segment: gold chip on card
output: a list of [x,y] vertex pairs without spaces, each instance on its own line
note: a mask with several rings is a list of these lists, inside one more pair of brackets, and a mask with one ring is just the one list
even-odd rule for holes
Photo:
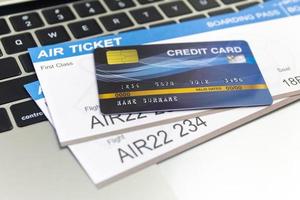
[[111,50],[106,52],[107,62],[107,63],[111,65],[116,64],[123,64],[138,63],[139,59],[138,55],[137,50],[133,49],[129,49],[127,50]]

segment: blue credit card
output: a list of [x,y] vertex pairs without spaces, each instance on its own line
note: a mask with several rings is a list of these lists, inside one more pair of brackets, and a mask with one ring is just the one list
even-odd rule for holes
[[222,41],[218,42],[209,42],[166,44],[147,45],[104,48],[95,49],[94,55],[96,70],[96,75],[101,112],[105,114],[122,113],[163,111],[214,108],[259,106],[272,104],[272,97],[251,51],[248,44],[244,41]]

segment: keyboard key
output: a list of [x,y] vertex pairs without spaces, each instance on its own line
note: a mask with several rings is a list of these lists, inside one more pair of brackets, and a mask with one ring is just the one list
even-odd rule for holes
[[164,22],[152,25],[150,25],[150,28],[162,26],[166,25],[175,24],[177,23],[174,21],[167,21],[169,22]]
[[0,59],[0,80],[3,79],[8,78],[22,74],[15,59],[11,57],[8,58]]
[[4,19],[0,19],[0,35],[6,34],[10,32],[10,30],[5,20]]
[[185,2],[178,1],[174,1],[176,2],[167,3],[159,5],[159,6],[168,17],[174,17],[184,15],[192,12],[191,11],[184,3]]
[[44,121],[48,120],[47,119],[43,113],[39,108],[34,101],[29,101],[25,102],[14,105],[11,106],[11,111],[18,127],[22,127],[30,125]]
[[137,1],[141,4],[147,4],[161,1],[163,0],[139,0]]
[[258,2],[253,2],[249,3],[237,6],[238,11],[239,10],[242,10],[250,7],[256,5],[260,3]]
[[202,14],[198,15],[190,17],[183,18],[178,21],[182,22],[186,22],[187,21],[199,19],[206,18],[206,16]]
[[144,27],[140,27],[132,29],[128,30],[122,31],[120,33],[133,32],[131,31],[143,30],[147,28]]
[[49,24],[53,24],[67,21],[75,19],[75,17],[73,13],[72,12],[69,7],[61,7],[59,8],[51,9],[42,11],[42,12],[46,19]]
[[131,0],[104,0],[108,7],[112,10],[118,10],[127,8],[135,6],[134,2]]
[[89,19],[91,20],[87,20],[74,23],[70,24],[69,23],[69,27],[75,38],[81,38],[90,36],[102,33],[103,32],[97,23],[94,19]]
[[219,6],[219,5],[216,0],[188,0],[193,7],[198,11],[202,11],[208,9],[214,8]]
[[244,1],[246,0],[220,0],[225,4],[230,4],[238,2]]
[[102,23],[108,31],[112,31],[128,27],[133,26],[133,24],[126,14],[124,13],[118,13],[120,14],[111,15],[103,17],[100,18],[100,19]]
[[25,71],[29,73],[29,72],[33,72],[35,71],[30,57],[28,53],[24,54],[23,54],[19,56],[20,63],[21,63]]
[[41,19],[39,15],[36,13],[29,13],[27,14],[26,14],[10,17],[10,20],[13,26],[16,31],[21,31],[26,30],[43,26],[44,24]]
[[23,86],[28,83],[30,83],[37,80],[37,77],[34,75],[29,75],[31,76],[27,76],[15,79],[0,83],[0,105],[4,104],[18,100],[24,99],[29,97],[28,93],[25,90]]
[[21,34],[5,37],[1,39],[3,45],[7,53],[8,54],[12,54],[20,52],[25,51],[29,48],[37,46],[31,34],[29,33],[24,33],[22,34]]
[[106,11],[102,5],[97,1],[91,1],[87,2],[74,4],[74,7],[77,12],[78,13],[80,17],[86,17],[98,14],[105,13]]
[[46,45],[58,43],[68,41],[70,40],[70,37],[67,32],[63,26],[58,26],[49,28],[45,29],[42,29],[35,32],[39,40],[42,45]]
[[226,9],[219,10],[208,13],[209,16],[213,16],[220,15],[230,13],[236,12],[234,10],[230,8],[226,8]]
[[131,14],[139,24],[142,24],[150,22],[157,21],[163,19],[163,18],[160,13],[159,13],[155,7],[146,7],[148,8],[137,9],[139,10],[134,10],[130,12]]
[[8,115],[5,109],[4,108],[0,108],[0,133],[3,132],[7,131],[12,129],[13,127],[11,123]]

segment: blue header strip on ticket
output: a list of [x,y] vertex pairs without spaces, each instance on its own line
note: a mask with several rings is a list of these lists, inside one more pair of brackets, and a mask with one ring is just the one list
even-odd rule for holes
[[36,81],[25,85],[24,86],[27,92],[29,93],[32,98],[32,99],[36,101],[36,100],[43,99],[44,97],[44,95],[41,89],[41,87],[39,81]]

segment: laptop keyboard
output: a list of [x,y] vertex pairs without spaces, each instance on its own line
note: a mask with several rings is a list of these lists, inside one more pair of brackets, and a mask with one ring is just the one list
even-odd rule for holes
[[58,5],[53,7],[50,2],[45,3],[47,7],[40,8],[37,2],[30,4],[33,6],[26,6],[25,2],[22,7],[10,10],[7,6],[0,17],[0,133],[41,122],[47,120],[24,89],[23,85],[37,80],[27,49],[35,46],[48,45],[78,39],[102,35],[116,34],[141,29],[148,29],[169,24],[181,23],[186,21],[218,15],[226,13],[235,12],[263,2],[263,0],[101,0],[77,1],[67,0],[68,3],[61,4],[64,0],[55,1]]

